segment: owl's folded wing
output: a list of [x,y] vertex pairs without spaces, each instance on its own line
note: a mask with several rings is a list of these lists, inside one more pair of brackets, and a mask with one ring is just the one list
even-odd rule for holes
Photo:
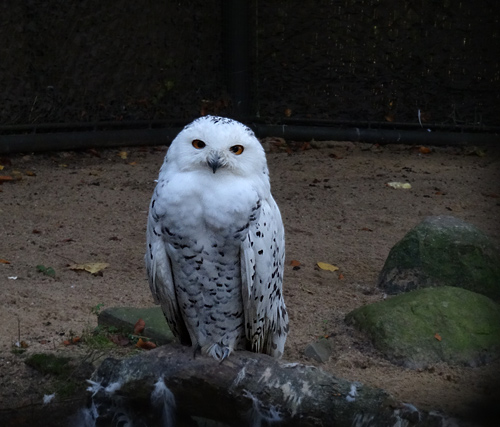
[[150,288],[154,299],[156,303],[161,305],[169,326],[175,336],[184,344],[190,345],[191,341],[184,321],[182,317],[176,296],[175,289],[175,285],[172,273],[170,260],[166,251],[165,243],[162,237],[159,224],[153,219],[150,211],[147,233],[147,249],[145,259]]
[[271,197],[267,200],[262,200],[260,212],[256,220],[250,224],[247,237],[242,243],[241,254],[242,284],[242,291],[245,316],[245,325],[246,335],[251,344],[252,351],[269,354],[275,357],[282,357],[288,329],[288,317],[282,293],[282,288],[285,248],[284,247],[284,231],[280,213],[275,201]]

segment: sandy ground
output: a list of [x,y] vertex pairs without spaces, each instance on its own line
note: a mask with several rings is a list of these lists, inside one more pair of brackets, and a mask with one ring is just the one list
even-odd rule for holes
[[[383,293],[376,288],[377,276],[391,247],[427,215],[452,215],[475,224],[495,239],[500,241],[499,219],[500,203],[500,159],[497,152],[448,148],[435,149],[426,154],[407,146],[372,146],[348,143],[330,143],[311,149],[302,144],[281,145],[271,140],[268,156],[273,193],[281,209],[286,230],[287,252],[284,293],[290,316],[291,330],[285,349],[284,359],[318,365],[302,355],[305,345],[319,337],[328,336],[334,347],[333,356],[321,367],[335,375],[385,389],[399,399],[427,410],[441,410],[483,424],[484,416],[498,410],[500,401],[499,362],[478,368],[438,365],[419,371],[405,369],[389,363],[358,333],[344,324],[344,316],[356,307],[383,299]],[[145,307],[153,305],[143,263],[147,208],[166,147],[132,148],[116,149],[0,156],[1,174],[22,178],[0,185],[0,259],[10,263],[0,263],[0,409],[29,406],[40,401],[44,391],[44,378],[22,362],[27,355],[40,351],[70,354],[86,351],[82,346],[64,346],[62,341],[97,326],[92,307],[130,306]],[[109,264],[101,276],[70,270],[68,264],[104,261]],[[410,182],[411,190],[394,190],[385,184],[391,181]],[[338,272],[323,271],[315,267],[318,260],[339,266]],[[24,355],[12,354],[12,345],[23,340],[28,347]],[[37,265],[54,268],[55,280],[36,270]],[[300,269],[288,265],[292,259],[300,262]]]

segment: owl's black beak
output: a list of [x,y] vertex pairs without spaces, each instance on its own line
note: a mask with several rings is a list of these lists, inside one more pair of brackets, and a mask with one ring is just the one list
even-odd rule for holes
[[207,161],[208,165],[213,171],[214,175],[215,174],[217,170],[221,165],[220,158],[218,154],[216,153],[210,157]]

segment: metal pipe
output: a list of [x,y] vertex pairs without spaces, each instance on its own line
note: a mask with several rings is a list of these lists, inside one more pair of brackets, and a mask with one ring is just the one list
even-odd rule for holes
[[435,145],[464,145],[468,144],[487,145],[500,145],[500,134],[496,133],[487,134],[483,133],[434,132],[423,130],[365,129],[366,128],[335,128],[319,126],[255,125],[254,130],[259,136],[272,136],[281,137],[288,140],[307,141],[313,139],[319,141],[344,141],[363,142],[383,144]]
[[[428,132],[424,130],[405,130],[349,128],[335,128],[323,126],[301,126],[256,124],[251,126],[258,137],[282,137],[289,140],[306,141],[314,140],[319,141],[346,141],[388,144],[432,145],[437,146],[448,145],[493,145],[500,146],[500,133],[494,133]],[[0,154],[8,154],[22,152],[34,152],[64,150],[73,150],[93,148],[103,148],[133,146],[146,146],[170,144],[182,127],[173,128],[96,131],[40,133],[30,134],[0,135]]]
[[103,148],[132,146],[155,145],[169,144],[182,128],[164,128],[162,129],[122,130],[102,131],[68,132],[43,133],[18,135],[0,135],[0,154],[9,154],[19,152],[33,152],[67,150],[73,150],[93,148]]
[[249,4],[248,0],[223,0],[222,5],[223,31],[222,35],[224,50],[224,66],[226,74],[226,85],[232,101],[234,110],[236,117],[244,118],[249,117],[250,113],[251,98],[250,93],[251,72],[250,59],[250,34],[249,11]]

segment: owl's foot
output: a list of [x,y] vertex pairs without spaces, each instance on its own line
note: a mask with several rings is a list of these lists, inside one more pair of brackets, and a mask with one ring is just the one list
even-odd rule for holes
[[231,347],[226,346],[222,346],[218,344],[213,344],[205,348],[204,346],[202,349],[202,353],[206,354],[212,357],[220,362],[220,363],[228,357],[233,350]]
[[198,352],[201,356],[202,352],[202,347],[197,343],[193,346],[194,348],[193,355],[193,359],[195,359]]

